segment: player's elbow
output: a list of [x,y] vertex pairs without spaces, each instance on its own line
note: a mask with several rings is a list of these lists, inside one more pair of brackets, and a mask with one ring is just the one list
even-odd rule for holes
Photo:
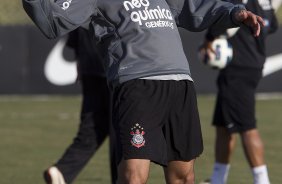
[[207,28],[199,27],[192,27],[188,28],[189,31],[194,32],[200,32],[205,30]]
[[45,37],[49,39],[55,39],[60,36],[59,34],[55,32],[51,29],[43,29],[42,27],[38,27]]
[[208,28],[203,21],[203,17],[195,17],[191,20],[193,21],[187,22],[186,26],[185,24],[185,29],[186,29],[193,32],[199,32],[203,31]]
[[206,28],[205,27],[197,26],[185,26],[187,27],[183,27],[187,30],[193,32],[200,32],[205,30]]

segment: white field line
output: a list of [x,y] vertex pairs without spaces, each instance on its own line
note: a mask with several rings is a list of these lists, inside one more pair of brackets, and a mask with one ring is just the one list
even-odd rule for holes
[[282,93],[276,92],[278,93],[257,93],[256,98],[258,100],[267,100],[282,99]]

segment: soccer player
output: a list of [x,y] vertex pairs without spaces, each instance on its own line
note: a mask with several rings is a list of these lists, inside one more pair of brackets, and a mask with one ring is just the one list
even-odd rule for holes
[[[264,150],[263,143],[257,128],[255,114],[255,90],[262,76],[262,71],[264,63],[266,59],[265,46],[265,40],[268,34],[273,33],[277,28],[277,21],[273,9],[269,0],[262,1],[258,0],[240,1],[242,0],[231,0],[232,3],[244,3],[247,9],[262,17],[266,21],[266,26],[262,29],[259,37],[253,37],[253,32],[250,28],[243,26],[236,32],[234,36],[228,39],[234,49],[233,58],[229,65],[224,69],[220,70],[217,82],[218,92],[213,121],[213,124],[216,128],[215,153],[215,161],[212,175],[209,181],[202,183],[221,184],[226,184],[229,170],[231,157],[235,147],[235,133],[239,133],[246,158],[252,171],[254,184],[270,184],[267,169],[264,158]],[[222,30],[214,29],[209,29],[206,35],[205,52],[214,52],[211,47],[212,41],[222,33]]]
[[[111,118],[110,113],[110,91],[108,88],[104,68],[102,64],[102,59],[99,55],[95,43],[88,30],[83,28],[79,28],[69,33],[68,37],[67,46],[74,49],[78,65],[78,79],[82,86],[82,107],[80,117],[80,124],[78,132],[71,145],[66,150],[63,156],[58,161],[58,162],[44,172],[44,177],[47,184],[71,184],[73,181],[104,141],[109,133],[110,127],[109,127]],[[115,183],[117,176],[117,171],[113,149],[111,149],[111,165],[112,183]]]
[[244,24],[252,27],[257,36],[260,31],[260,24],[264,21],[259,17],[248,11],[244,7],[214,0],[182,0],[178,1],[172,0],[163,1],[155,0],[66,0],[51,1],[47,0],[23,0],[25,10],[40,29],[47,37],[54,38],[64,34],[89,21],[90,28],[98,43],[98,47],[106,54],[107,79],[113,91],[113,120],[114,128],[117,134],[117,144],[119,156],[118,184],[146,184],[149,172],[149,166],[151,161],[164,166],[165,174],[167,183],[185,183],[190,184],[194,183],[194,173],[193,168],[195,159],[203,152],[202,138],[195,91],[193,81],[190,74],[189,65],[184,53],[177,25],[193,31],[201,31],[212,25],[217,25],[225,28],[238,26]]

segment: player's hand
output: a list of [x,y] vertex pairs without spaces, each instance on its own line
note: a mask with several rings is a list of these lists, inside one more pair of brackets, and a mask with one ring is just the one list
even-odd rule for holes
[[198,56],[201,61],[204,61],[207,56],[209,59],[211,54],[215,54],[215,50],[212,47],[212,45],[213,41],[204,40],[206,41],[199,47],[198,54],[199,54]]
[[259,36],[261,30],[261,26],[265,26],[264,20],[259,16],[256,15],[249,11],[245,10],[241,10],[235,13],[235,19],[238,21],[243,23],[248,26],[252,28],[255,37]]

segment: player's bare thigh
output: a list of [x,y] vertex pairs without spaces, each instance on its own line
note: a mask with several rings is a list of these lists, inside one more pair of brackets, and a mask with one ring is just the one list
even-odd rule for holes
[[166,181],[167,184],[193,184],[195,183],[194,170],[194,165],[195,159],[194,159],[190,161],[173,161],[169,162],[167,167],[164,168],[164,170]]
[[127,160],[122,160],[119,165],[118,168],[118,184],[145,184],[147,181],[149,173],[150,164],[150,160],[144,159],[129,159]]

